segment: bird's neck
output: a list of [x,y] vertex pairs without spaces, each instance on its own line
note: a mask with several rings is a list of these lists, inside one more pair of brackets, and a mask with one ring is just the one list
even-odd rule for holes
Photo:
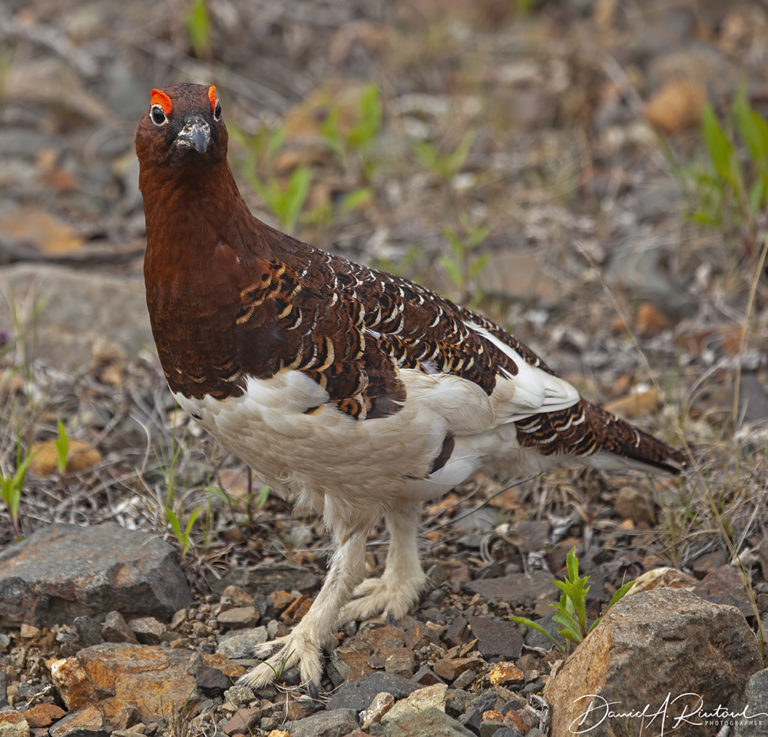
[[201,256],[199,249],[211,248],[223,240],[235,248],[242,239],[242,230],[255,221],[240,193],[230,169],[225,160],[215,165],[181,170],[165,167],[143,169],[140,173],[139,186],[143,194],[149,255],[161,248],[166,258],[181,258],[193,249]]

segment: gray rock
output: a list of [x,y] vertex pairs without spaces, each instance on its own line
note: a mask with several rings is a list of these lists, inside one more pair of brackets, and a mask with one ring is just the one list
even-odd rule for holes
[[[542,570],[534,570],[529,573],[513,573],[503,577],[477,580],[467,583],[465,588],[473,593],[478,593],[489,601],[503,601],[513,605],[530,605],[545,592],[550,595],[553,588],[551,584],[552,574]],[[552,594],[549,598],[554,600],[556,595]]]
[[475,737],[475,734],[455,720],[436,708],[429,708],[422,711],[405,713],[397,718],[387,722],[384,726],[383,733],[386,737]]
[[139,617],[129,621],[129,626],[139,643],[143,644],[154,645],[160,643],[166,630],[165,626],[154,617]]
[[176,551],[158,537],[145,532],[128,530],[109,523],[93,527],[83,527],[67,524],[56,524],[38,531],[0,552],[0,626],[14,626],[23,622],[40,626],[71,622],[76,616],[92,616],[117,609],[127,615],[150,615],[167,619],[174,611],[192,602],[188,584],[176,561]]
[[266,629],[263,625],[258,627],[245,630],[239,630],[227,635],[222,636],[217,647],[217,652],[233,659],[241,659],[249,657],[254,646],[266,642],[268,638]]
[[133,643],[137,642],[136,636],[129,626],[124,617],[117,611],[114,610],[106,614],[102,627],[102,640],[109,642],[128,642]]
[[221,612],[216,618],[218,623],[224,630],[248,627],[253,627],[258,621],[259,615],[254,606],[244,606],[242,607],[236,607]]
[[739,716],[734,737],[768,737],[768,669],[764,669],[753,674],[747,683],[745,691],[743,716]]
[[477,648],[486,659],[492,658],[515,659],[519,657],[522,649],[522,637],[513,622],[489,617],[470,617],[469,624],[474,636],[478,638]]
[[[30,337],[29,355],[65,370],[81,369],[97,343],[102,343],[107,335],[110,343],[122,347],[128,354],[135,354],[144,349],[154,351],[145,299],[144,287],[140,278],[121,278],[94,271],[76,270],[44,264],[20,264],[0,269],[0,294],[13,295],[19,304],[45,305],[35,320],[35,330],[27,332],[34,337],[34,346]],[[0,303],[0,325],[14,325],[13,317],[10,313],[10,301],[4,298]],[[101,305],[109,305],[109,309],[97,309]],[[21,314],[22,323],[29,317]]]
[[358,712],[368,707],[378,692],[390,692],[396,700],[404,698],[423,685],[398,675],[380,672],[376,672],[369,676],[353,681],[344,683],[338,690],[331,695],[327,705],[329,709],[349,708]]
[[289,723],[288,727],[291,737],[341,737],[358,728],[357,716],[354,710],[347,708],[343,708],[320,712],[299,720]]
[[315,588],[319,582],[319,577],[306,568],[282,562],[264,562],[249,568],[234,568],[213,586],[217,593],[222,593],[227,586],[234,585],[246,590],[250,594],[266,594],[280,590],[291,591],[296,590],[302,592]]
[[[607,612],[599,625],[573,652],[553,677],[548,678],[543,694],[552,709],[552,737],[568,737],[575,722],[593,737],[618,737],[628,732],[643,733],[651,729],[650,718],[609,718],[605,712],[607,702],[615,712],[642,712],[649,704],[651,714],[672,698],[665,710],[666,718],[671,725],[681,713],[692,714],[701,701],[704,712],[715,712],[719,709],[737,711],[742,707],[747,681],[763,664],[754,634],[737,608],[706,601],[685,590],[658,588],[625,597]],[[682,737],[700,737],[703,726],[692,717],[679,724],[675,732]],[[592,699],[577,699],[592,694]]]

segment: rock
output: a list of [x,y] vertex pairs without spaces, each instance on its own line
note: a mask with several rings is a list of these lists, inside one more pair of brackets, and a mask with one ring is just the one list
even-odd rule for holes
[[254,606],[243,606],[241,607],[236,607],[223,611],[216,617],[217,621],[221,628],[225,630],[252,627],[258,622],[259,616]]
[[493,658],[515,659],[519,657],[522,649],[522,637],[514,623],[507,620],[502,620],[490,617],[470,617],[469,624],[473,635],[478,639],[477,648],[486,659]]
[[95,706],[85,706],[84,708],[63,718],[50,727],[49,732],[50,737],[109,737],[112,730],[108,730],[105,726],[104,714]]
[[358,712],[368,707],[379,692],[387,692],[393,695],[395,699],[403,699],[419,688],[419,684],[397,675],[378,672],[357,680],[344,683],[341,687],[330,696],[327,705],[329,709],[350,708]]
[[753,610],[738,572],[734,566],[724,565],[707,574],[693,589],[693,593],[709,601],[720,604],[726,604],[737,607],[744,616],[753,616]]
[[348,708],[323,711],[292,723],[287,727],[291,737],[343,737],[358,727],[356,712]]
[[768,737],[768,717],[766,713],[768,709],[768,669],[764,669],[753,674],[747,683],[744,696],[744,709],[739,711],[740,715],[736,726],[735,737]]
[[87,704],[97,704],[109,722],[114,724],[126,710],[134,709],[136,718],[142,721],[149,721],[160,716],[169,717],[177,714],[183,707],[201,701],[194,674],[202,667],[218,669],[233,681],[245,672],[244,668],[219,655],[193,652],[189,650],[137,645],[125,643],[104,643],[79,651],[76,656],[53,664],[51,668],[52,677],[69,711],[75,711]]
[[215,583],[213,587],[216,592],[221,593],[230,585],[238,586],[252,595],[257,593],[266,594],[280,590],[304,592],[316,588],[320,582],[319,577],[305,567],[279,562],[264,562],[249,568],[235,568],[230,571],[219,581]]
[[231,735],[237,733],[249,733],[254,726],[256,726],[261,716],[261,708],[241,708],[225,723],[221,729],[227,735]]
[[201,665],[194,670],[195,682],[197,687],[201,694],[208,697],[212,697],[220,695],[230,688],[232,682],[228,676],[218,668],[213,667],[206,665]]
[[0,737],[29,737],[30,733],[29,725],[23,715],[19,711],[12,710],[10,711],[0,712]]
[[[79,473],[97,465],[102,459],[101,453],[95,448],[86,442],[75,439],[69,439],[65,471],[66,475]],[[53,439],[34,443],[30,447],[31,460],[29,466],[30,473],[39,476],[49,476],[58,472],[58,452]]]
[[137,643],[136,636],[122,615],[117,611],[113,610],[106,615],[102,624],[102,629],[101,633],[103,641],[110,642],[126,642]]
[[31,728],[48,727],[54,722],[63,718],[67,714],[60,706],[50,703],[40,703],[31,707],[24,712],[24,716],[28,724]]
[[[738,609],[705,601],[685,590],[660,588],[625,597],[607,612],[600,624],[574,651],[557,672],[546,683],[544,694],[552,709],[552,737],[567,737],[576,723],[594,737],[615,737],[627,733],[626,719],[604,718],[608,700],[614,711],[644,710],[646,704],[660,708],[670,694],[693,693],[701,696],[706,711],[720,707],[732,709],[742,703],[747,680],[762,664],[754,635]],[[690,700],[682,699],[668,705],[666,713],[670,724],[683,708],[690,714],[694,707]],[[682,737],[697,737],[702,734],[700,725],[684,722],[676,732]],[[639,717],[631,729],[644,732],[643,718]]]
[[621,519],[630,519],[635,526],[649,528],[655,524],[655,513],[653,501],[648,495],[635,487],[625,486],[620,489],[617,495],[614,505],[616,512]]
[[380,722],[382,718],[392,707],[394,703],[394,698],[392,694],[387,692],[380,692],[374,698],[369,706],[360,712],[360,725],[364,730],[368,730],[372,724]]
[[101,629],[97,623],[90,616],[80,616],[73,619],[73,624],[78,636],[78,640],[82,643],[82,647],[86,647],[97,644],[103,641]]
[[128,622],[129,627],[135,636],[139,643],[154,645],[159,644],[166,630],[165,626],[154,617],[140,617],[132,619]]
[[469,640],[469,625],[467,621],[462,615],[457,615],[451,622],[443,635],[443,640],[450,648],[458,645],[463,644]]
[[227,703],[237,706],[249,703],[256,697],[253,691],[249,686],[236,684],[232,686],[224,692],[224,698]]
[[444,684],[436,684],[415,690],[404,699],[397,702],[382,718],[382,723],[396,720],[402,715],[407,713],[418,712],[433,708],[444,712],[446,707],[446,693],[448,687]]
[[261,626],[255,628],[244,630],[239,630],[221,637],[217,648],[217,652],[231,659],[243,659],[249,657],[254,646],[266,642],[268,638],[266,627]]
[[513,573],[503,577],[477,580],[466,583],[465,588],[473,593],[477,593],[492,602],[502,601],[514,606],[529,606],[542,596],[542,592],[546,592],[547,599],[554,600],[555,596],[551,589],[551,574],[542,570],[534,570],[527,573]]
[[42,626],[71,621],[81,615],[91,616],[117,609],[125,614],[170,617],[173,612],[192,602],[188,584],[176,561],[176,554],[173,548],[156,536],[145,532],[127,530],[111,523],[92,527],[83,527],[67,524],[56,524],[38,531],[0,552],[0,625],[11,626],[24,622]]
[[686,80],[670,80],[652,96],[646,106],[645,114],[651,124],[667,133],[673,133],[701,123],[703,111],[707,101],[706,89],[703,84]]
[[663,587],[693,591],[697,583],[695,578],[677,569],[669,567],[659,567],[647,571],[636,578],[632,587],[626,595],[633,595],[641,592]]
[[643,415],[652,413],[663,402],[663,397],[655,387],[644,389],[640,389],[631,393],[624,397],[609,402],[604,405],[606,410],[622,417],[630,420]]
[[503,685],[511,683],[522,683],[525,679],[525,673],[513,663],[505,661],[501,661],[492,665],[489,675],[489,679],[492,685]]
[[[146,306],[144,287],[141,278],[115,277],[99,271],[76,270],[39,263],[14,265],[0,269],[0,294],[14,295],[19,305],[45,305],[35,319],[35,330],[29,332],[28,356],[38,357],[62,370],[81,370],[85,359],[106,335],[130,355],[135,355],[153,344]],[[14,325],[9,299],[0,300],[0,325]],[[111,309],[94,309],[94,305],[108,305]],[[21,320],[25,321],[32,318],[22,313]],[[32,294],[36,295],[34,300],[28,297]]]
[[342,680],[356,680],[370,674],[375,668],[384,668],[388,659],[394,655],[400,659],[405,651],[410,652],[427,644],[426,630],[423,624],[410,617],[405,617],[397,627],[390,625],[367,627],[332,652],[331,662],[336,672]]
[[402,713],[397,718],[385,722],[383,733],[384,737],[476,737],[476,735],[440,710],[435,708],[428,708],[422,711],[410,711]]

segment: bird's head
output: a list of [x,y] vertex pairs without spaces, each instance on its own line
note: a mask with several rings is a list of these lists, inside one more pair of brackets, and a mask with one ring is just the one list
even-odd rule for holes
[[185,167],[217,163],[226,159],[227,147],[227,131],[222,119],[221,106],[214,86],[181,83],[161,89],[152,89],[148,109],[140,120],[136,136],[136,151],[142,167],[154,165]]

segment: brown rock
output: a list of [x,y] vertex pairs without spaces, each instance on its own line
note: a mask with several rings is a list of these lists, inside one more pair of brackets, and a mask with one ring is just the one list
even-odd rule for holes
[[493,664],[489,674],[489,679],[492,685],[496,686],[511,683],[519,683],[525,680],[525,673],[513,663],[504,661]]
[[281,612],[287,608],[294,600],[294,596],[290,592],[282,590],[274,591],[269,594],[276,612]]
[[[651,714],[663,706],[670,695],[682,697],[666,706],[666,718],[670,724],[685,710],[689,715],[696,706],[683,693],[694,693],[700,696],[706,711],[713,711],[719,706],[738,710],[748,678],[762,666],[761,658],[754,635],[737,608],[710,603],[684,590],[660,588],[626,597],[611,608],[598,626],[574,651],[557,672],[548,679],[543,693],[552,710],[551,737],[569,737],[577,724],[592,737],[616,737],[627,733],[627,719],[608,717],[606,703],[611,702],[613,711],[643,710],[649,704]],[[685,722],[674,732],[681,737],[700,737],[703,726]],[[630,732],[643,733],[657,726],[638,716],[629,726]]]
[[100,709],[93,705],[89,705],[76,712],[65,717],[50,727],[49,732],[50,737],[66,737],[70,735],[93,735],[93,737],[100,737],[108,735],[112,730],[106,731],[104,716]]
[[130,629],[140,643],[152,645],[158,644],[166,631],[166,626],[154,617],[140,617],[132,619],[128,622]]
[[[83,471],[100,463],[102,458],[101,454],[96,448],[83,441],[69,438],[65,474],[73,474]],[[39,476],[49,476],[57,472],[58,453],[53,439],[40,442],[33,443],[30,448],[30,452],[33,456],[29,466],[29,472]]]
[[30,728],[24,716],[19,711],[11,710],[12,711],[0,712],[0,737],[29,737],[30,733]]
[[692,591],[697,583],[696,579],[680,570],[669,567],[659,567],[647,571],[636,578],[633,587],[629,590],[628,594],[634,594],[663,587]]
[[31,728],[48,727],[54,722],[64,717],[66,713],[62,708],[55,704],[47,703],[40,703],[31,707],[24,712],[24,716],[28,724]]
[[661,403],[663,398],[655,387],[650,388],[637,391],[617,400],[604,404],[605,409],[624,418],[630,419],[653,412]]
[[239,732],[245,733],[249,733],[261,717],[261,709],[257,708],[241,708],[226,722],[222,728],[223,732],[228,735],[232,735]]
[[127,643],[103,643],[79,651],[76,656],[54,664],[51,668],[53,678],[71,712],[85,703],[98,704],[111,724],[115,724],[126,709],[134,709],[136,718],[147,722],[158,716],[169,717],[175,715],[186,705],[199,701],[194,672],[200,664],[221,670],[234,679],[246,672],[244,668],[228,661],[220,655],[199,654],[188,650],[136,645]]
[[672,133],[700,123],[707,100],[707,94],[702,84],[685,80],[671,80],[664,85],[651,99],[646,106],[645,113],[648,120],[653,125],[668,133]]
[[655,524],[655,512],[652,499],[645,493],[634,487],[625,486],[620,489],[617,495],[614,506],[617,513],[622,519],[631,519],[635,526],[649,528]]
[[652,337],[671,327],[671,322],[669,318],[651,302],[645,302],[639,305],[635,318],[635,329],[640,336],[647,338]]
[[363,730],[369,729],[372,724],[380,722],[384,715],[391,709],[394,704],[394,698],[392,694],[387,692],[380,692],[374,698],[369,706],[360,713],[360,724]]
[[77,659],[72,657],[52,662],[50,670],[53,681],[62,699],[70,712],[75,712],[85,705],[99,700],[88,674]]
[[383,668],[390,656],[405,649],[411,651],[427,644],[426,631],[424,625],[409,617],[405,617],[398,626],[387,625],[365,629],[333,651],[332,660],[334,666],[344,680],[356,680],[372,673],[375,668]]

